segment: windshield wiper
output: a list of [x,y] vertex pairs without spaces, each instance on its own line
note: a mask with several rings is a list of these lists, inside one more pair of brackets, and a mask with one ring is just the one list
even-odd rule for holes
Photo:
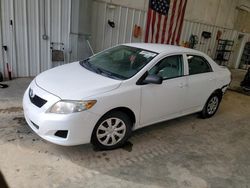
[[116,76],[112,73],[101,69],[98,69],[101,71],[101,75],[109,77],[110,78],[117,79],[121,80],[119,79],[122,79]]
[[107,71],[93,65],[89,62],[89,58],[86,59],[80,62],[81,65],[89,70],[90,70],[96,73],[104,76],[107,77],[120,80],[125,79],[120,77],[118,76],[117,76],[111,72]]
[[101,73],[100,69],[94,66],[89,62],[89,58],[88,58],[84,60],[79,63],[86,68],[95,72],[99,74],[101,74]]

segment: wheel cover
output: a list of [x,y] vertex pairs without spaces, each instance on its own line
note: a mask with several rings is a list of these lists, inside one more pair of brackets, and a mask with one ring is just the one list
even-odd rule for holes
[[210,115],[214,114],[217,109],[219,102],[219,100],[217,96],[215,96],[211,98],[208,103],[207,108],[207,113]]
[[126,126],[123,120],[122,120],[118,118],[110,118],[105,120],[99,125],[99,126],[96,132],[96,136],[99,142],[103,145],[108,146],[112,146],[116,144],[121,141],[124,137],[126,132]]

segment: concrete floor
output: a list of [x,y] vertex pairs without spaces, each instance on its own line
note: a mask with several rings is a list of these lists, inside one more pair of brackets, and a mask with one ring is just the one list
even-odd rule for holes
[[231,69],[230,72],[231,70],[232,77],[232,81],[230,85],[230,89],[234,91],[235,91],[248,95],[250,95],[250,92],[247,92],[242,89],[240,85],[240,84],[243,80],[247,72],[247,70],[237,69]]
[[156,187],[215,188],[250,187],[250,97],[231,91],[227,92],[216,115],[210,119],[199,119],[196,114],[154,125],[135,132],[125,147],[111,151],[94,151],[91,145],[84,145],[73,147],[64,147],[55,145],[42,140],[27,127],[22,114],[21,97],[31,79],[19,79],[9,82],[10,88],[0,90],[0,169],[4,175],[10,187],[24,188],[29,187],[100,187],[104,188],[121,187],[144,187]]

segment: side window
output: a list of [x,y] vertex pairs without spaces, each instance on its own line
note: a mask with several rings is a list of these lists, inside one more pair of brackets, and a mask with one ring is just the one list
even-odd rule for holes
[[162,77],[164,78],[162,79],[167,79],[176,77],[183,76],[183,56],[181,55],[176,55],[174,56],[170,56],[163,59],[152,68],[149,72],[149,74],[156,74]]
[[189,75],[199,74],[202,73],[211,72],[212,70],[209,64],[205,58],[199,56],[189,55],[187,56],[189,68]]

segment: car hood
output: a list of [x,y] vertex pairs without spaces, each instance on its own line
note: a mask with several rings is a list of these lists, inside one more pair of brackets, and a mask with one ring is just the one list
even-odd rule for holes
[[39,75],[35,78],[36,84],[43,89],[63,99],[76,100],[80,100],[90,96],[95,95],[113,90],[119,87],[122,81],[106,77],[90,71],[80,65],[79,62],[72,63],[57,67],[44,72]]

